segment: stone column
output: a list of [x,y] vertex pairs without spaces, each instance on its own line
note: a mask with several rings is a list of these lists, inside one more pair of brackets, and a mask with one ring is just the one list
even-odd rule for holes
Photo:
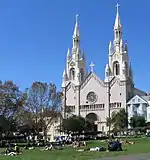
[[75,112],[77,116],[80,116],[80,85],[79,85],[77,86],[76,87],[76,105]]

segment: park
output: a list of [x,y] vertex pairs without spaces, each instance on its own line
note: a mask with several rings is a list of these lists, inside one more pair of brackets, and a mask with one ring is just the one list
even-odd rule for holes
[[[64,160],[103,160],[132,159],[141,160],[141,156],[145,160],[150,159],[150,93],[136,86],[133,77],[133,68],[129,57],[128,44],[124,37],[119,9],[120,5],[116,4],[116,15],[114,25],[112,29],[113,33],[113,39],[109,42],[108,49],[107,61],[96,63],[103,66],[104,74],[103,79],[100,78],[98,73],[99,67],[95,68],[95,63],[91,62],[88,66],[89,60],[82,47],[80,30],[79,15],[76,15],[75,23],[72,38],[72,44],[68,49],[65,62],[61,57],[57,57],[57,55],[61,55],[59,49],[63,50],[61,46],[68,45],[68,42],[61,40],[64,44],[58,45],[54,38],[58,39],[57,35],[50,36],[52,41],[49,43],[44,42],[45,37],[40,38],[45,46],[51,44],[47,54],[51,53],[49,58],[42,56],[46,49],[45,47],[37,49],[29,50],[25,54],[35,51],[35,53],[42,50],[41,54],[41,58],[37,60],[38,56],[34,54],[34,60],[26,59],[28,60],[21,59],[22,66],[17,66],[20,59],[16,61],[10,60],[16,68],[11,70],[5,71],[5,73],[9,72],[6,80],[0,81],[0,160]],[[62,16],[64,23],[58,25],[50,29],[54,33],[54,29],[61,27],[61,33],[68,31],[63,30],[69,25],[64,21],[66,16]],[[90,36],[89,29],[92,31],[90,35],[97,35],[97,33],[93,34],[95,29],[89,28],[87,33],[82,35],[88,35],[88,39],[96,44]],[[24,65],[29,69],[22,69],[20,76],[17,72],[17,69],[22,68]],[[46,65],[46,59],[49,59],[48,64],[49,68],[40,69]],[[21,87],[30,76],[29,82],[27,86]],[[42,24],[33,27],[34,32],[38,26],[42,27],[44,23],[38,22]],[[36,47],[42,47],[42,43],[35,43]],[[61,74],[59,66],[64,66],[64,70]],[[15,80],[16,77],[22,78],[22,82]],[[12,71],[12,80],[7,80]],[[98,52],[95,59],[101,59]],[[28,19],[34,12],[32,10],[29,17],[20,19]],[[43,73],[46,75],[47,79],[42,78]],[[29,39],[34,36],[31,31]],[[31,62],[28,68],[28,63],[24,64],[22,62]],[[32,17],[31,23],[35,19],[39,18]],[[64,39],[68,35],[61,35]],[[6,62],[2,70],[6,69]],[[104,33],[109,32],[102,28]],[[35,71],[40,76],[36,77]],[[27,74],[21,74],[27,70]],[[58,85],[58,79],[62,81]],[[41,32],[43,36],[44,27]],[[99,44],[98,46],[104,46],[104,44]],[[67,17],[71,15],[69,11]],[[27,20],[26,24],[31,24]],[[31,45],[36,40],[30,42]],[[54,41],[58,46],[54,46]],[[46,70],[51,70],[48,74]],[[56,21],[51,20],[52,24]],[[99,51],[100,47],[95,49]],[[92,48],[92,54],[95,52]],[[65,23],[67,26],[62,27]],[[8,56],[7,60],[12,57]],[[50,79],[55,81],[54,84]],[[84,27],[87,28],[89,24]],[[106,40],[111,39],[107,37]],[[41,12],[39,15],[43,15]],[[9,40],[9,37],[5,39]]]
[[[85,160],[89,159],[94,160],[99,160],[105,157],[113,157],[122,156],[127,155],[125,156],[137,155],[143,153],[149,153],[150,149],[150,139],[148,138],[130,138],[130,141],[133,140],[135,141],[135,144],[124,144],[123,147],[123,151],[117,152],[94,152],[77,152],[77,149],[66,147],[62,150],[61,150],[41,151],[40,148],[36,148],[33,150],[23,150],[22,149],[23,153],[22,155],[12,156],[1,156],[0,159],[13,160],[27,159],[28,160],[41,160],[41,159],[45,160],[49,159],[62,160]],[[106,143],[99,140],[94,140],[96,141],[89,141],[88,143],[88,147],[105,146],[106,146]],[[0,150],[1,152],[2,150],[2,149]]]

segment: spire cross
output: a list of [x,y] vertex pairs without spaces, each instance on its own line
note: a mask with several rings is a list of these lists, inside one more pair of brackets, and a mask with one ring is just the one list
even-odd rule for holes
[[117,3],[116,7],[117,9],[117,13],[119,13],[119,9],[120,5]]
[[90,65],[91,69],[91,73],[92,72],[94,71],[94,67],[95,65],[92,61]]

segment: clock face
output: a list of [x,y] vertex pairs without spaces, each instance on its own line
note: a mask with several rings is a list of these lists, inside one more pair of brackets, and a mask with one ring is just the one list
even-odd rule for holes
[[72,61],[70,64],[70,66],[75,66],[75,62]]
[[91,103],[95,103],[97,100],[97,95],[93,92],[89,92],[87,95],[87,100]]

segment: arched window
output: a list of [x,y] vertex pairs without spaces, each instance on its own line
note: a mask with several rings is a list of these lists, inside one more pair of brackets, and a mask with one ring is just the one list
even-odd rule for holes
[[129,63],[125,62],[125,75],[128,76],[128,64]]
[[120,66],[118,61],[115,61],[113,64],[113,71],[114,75],[119,75],[120,73]]
[[119,33],[120,32],[116,31],[116,39],[119,39]]
[[79,80],[83,81],[84,79],[84,69],[82,67],[80,70],[80,75],[81,79]]
[[76,69],[72,68],[70,70],[70,78],[71,80],[75,80],[75,70]]

